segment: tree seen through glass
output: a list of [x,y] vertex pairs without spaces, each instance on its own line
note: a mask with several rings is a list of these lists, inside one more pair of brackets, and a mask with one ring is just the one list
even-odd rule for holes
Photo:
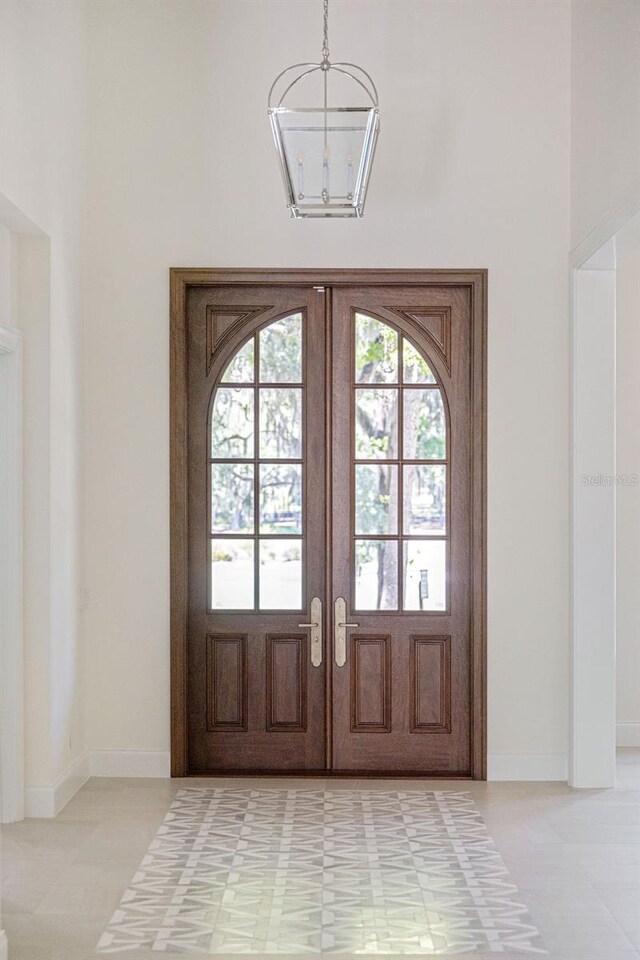
[[302,379],[302,314],[295,314],[279,320],[262,329],[259,334],[260,376],[260,383],[300,383]]

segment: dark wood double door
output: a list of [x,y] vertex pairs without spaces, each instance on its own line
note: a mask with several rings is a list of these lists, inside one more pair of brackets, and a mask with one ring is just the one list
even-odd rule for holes
[[183,479],[185,585],[184,636],[176,654],[182,655],[181,698],[174,692],[174,773],[204,774],[228,771],[413,773],[484,776],[483,710],[484,481],[482,273],[445,278],[421,274],[413,284],[389,274],[350,284],[344,274],[316,284],[299,276],[267,279],[228,272],[216,283],[183,283],[185,421]]

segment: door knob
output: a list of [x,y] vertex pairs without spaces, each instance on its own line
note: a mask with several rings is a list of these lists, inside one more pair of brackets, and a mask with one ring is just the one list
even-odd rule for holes
[[297,624],[301,628],[310,628],[311,632],[310,638],[311,656],[312,666],[319,667],[322,663],[322,602],[320,598],[314,597],[311,603],[311,618],[310,622]]
[[335,627],[334,632],[334,652],[335,662],[338,667],[342,667],[346,662],[346,629],[352,627],[359,627],[358,623],[346,622],[346,601],[342,596],[335,599],[334,610],[334,623]]

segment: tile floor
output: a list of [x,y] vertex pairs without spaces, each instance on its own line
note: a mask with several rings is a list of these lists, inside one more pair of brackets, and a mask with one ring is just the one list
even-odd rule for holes
[[225,788],[180,790],[98,947],[111,955],[142,947],[164,952],[178,949],[215,954],[225,953],[331,955],[412,954],[517,950],[531,954],[546,953],[472,799],[466,791],[354,790],[309,787],[295,789]]
[[194,956],[303,956],[323,954],[339,957],[469,956],[478,960],[539,956],[557,960],[640,960],[640,750],[622,750],[617,789],[575,792],[560,783],[481,783],[400,781],[246,780],[91,780],[54,821],[29,821],[3,828],[1,854],[3,881],[3,923],[10,940],[10,960],[152,960]]

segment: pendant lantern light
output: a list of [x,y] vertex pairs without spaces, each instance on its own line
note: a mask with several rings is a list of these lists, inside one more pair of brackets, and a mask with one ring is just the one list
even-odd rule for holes
[[[379,125],[378,97],[374,82],[363,68],[351,63],[330,61],[328,42],[328,0],[324,0],[324,28],[322,58],[319,63],[298,63],[287,68],[277,76],[269,92],[268,109],[274,140],[280,163],[287,204],[294,218],[325,217],[362,217]],[[357,94],[360,105],[350,106],[330,105],[330,88],[334,78],[345,76]],[[298,85],[307,76],[311,81],[304,88],[314,85],[317,91],[309,106],[289,106],[295,94],[300,95],[301,89]]]

